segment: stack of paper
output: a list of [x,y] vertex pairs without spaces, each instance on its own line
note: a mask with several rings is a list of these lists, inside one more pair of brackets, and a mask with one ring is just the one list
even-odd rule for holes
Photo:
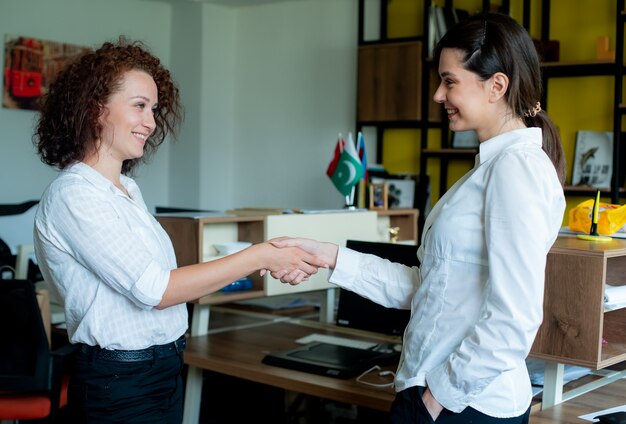
[[626,285],[613,286],[606,283],[605,288],[604,300],[605,304],[605,310],[613,310],[622,308],[626,306]]

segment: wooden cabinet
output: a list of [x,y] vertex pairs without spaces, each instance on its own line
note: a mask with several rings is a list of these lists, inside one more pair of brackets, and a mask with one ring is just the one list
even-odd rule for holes
[[[220,258],[214,244],[218,243],[242,241],[257,243],[280,236],[298,236],[333,242],[343,246],[348,239],[371,241],[389,241],[388,227],[399,227],[399,240],[403,242],[417,243],[417,210],[409,210],[368,211],[302,214],[282,214],[262,216],[242,216],[164,215],[156,217],[171,238],[176,254],[178,265],[183,266],[212,260]],[[199,304],[215,304],[271,295],[323,289],[333,287],[326,282],[327,276],[323,271],[311,277],[307,283],[296,286],[285,285],[267,275],[261,278],[257,273],[250,276],[253,282],[253,289],[237,292],[217,292],[198,299]]]
[[[379,44],[360,45],[358,52],[358,77],[357,114],[358,120],[362,125],[371,122],[418,121],[422,119],[422,103],[421,99],[422,85],[423,60],[422,49],[423,43],[419,41],[410,41]],[[441,122],[441,108],[431,108],[428,112],[428,121]],[[434,94],[435,84],[430,84],[430,98]],[[437,79],[435,73],[431,72],[431,80]]]
[[626,360],[626,308],[604,312],[604,293],[605,283],[611,285],[626,285],[626,240],[616,238],[607,243],[597,243],[580,240],[573,236],[560,236],[550,251],[547,261],[544,306],[544,318],[531,351],[531,357],[561,363],[576,365],[594,369],[601,369]]
[[[530,353],[531,357],[546,361],[541,409],[546,409],[626,376],[626,370],[605,369],[626,360],[626,308],[609,311],[605,311],[604,302],[605,284],[616,286],[626,285],[626,240],[616,238],[606,244],[580,240],[574,236],[560,236],[550,251],[547,260],[544,299],[544,317]],[[602,377],[563,393],[565,363],[595,370],[603,369]]]

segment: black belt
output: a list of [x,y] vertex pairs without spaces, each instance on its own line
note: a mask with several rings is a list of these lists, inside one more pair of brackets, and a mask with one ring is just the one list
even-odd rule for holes
[[94,359],[113,361],[128,362],[145,361],[152,360],[156,358],[164,358],[173,355],[182,353],[186,345],[186,340],[183,334],[178,340],[167,344],[154,346],[139,350],[113,350],[103,349],[98,346],[90,346],[85,344],[81,344],[81,352]]

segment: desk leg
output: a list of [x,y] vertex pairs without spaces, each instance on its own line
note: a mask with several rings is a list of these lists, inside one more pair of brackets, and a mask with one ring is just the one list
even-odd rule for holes
[[319,316],[320,322],[329,323],[334,323],[334,311],[336,288],[330,288],[326,290],[325,295],[321,300],[320,305],[320,311]]
[[183,424],[197,424],[199,421],[202,393],[202,383],[203,376],[202,369],[197,368],[189,365],[188,369],[185,393],[183,415]]
[[[183,424],[197,424],[199,421],[202,393],[203,379],[203,370],[189,365],[188,369],[184,399],[183,420]],[[194,304],[193,309],[190,332],[191,336],[208,335],[209,327],[210,307],[207,305]]]
[[544,387],[542,401],[542,409],[546,409],[555,406],[563,401],[563,387],[564,365],[565,364],[547,361],[545,365],[544,378]]
[[193,309],[190,332],[191,332],[191,336],[205,335],[208,334],[209,321],[210,313],[210,309],[209,305],[194,304]]

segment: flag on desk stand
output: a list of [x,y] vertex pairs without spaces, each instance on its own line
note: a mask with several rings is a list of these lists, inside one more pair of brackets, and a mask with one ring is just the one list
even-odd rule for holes
[[359,158],[362,166],[363,172],[363,176],[360,182],[359,187],[358,205],[361,209],[366,207],[365,203],[367,187],[369,180],[367,162],[367,158],[364,139],[362,132],[359,131],[357,137],[357,149]]
[[363,175],[363,169],[350,132],[347,143],[340,134],[336,145],[333,158],[328,167],[326,172],[337,189],[342,195],[346,197],[346,206],[352,206],[354,198],[354,187]]
[[358,132],[357,141],[357,149],[359,158],[362,166],[363,172],[363,178],[367,184],[368,178],[367,159],[364,140],[362,132]]
[[344,148],[345,141],[339,133],[339,137],[335,146],[333,158],[329,164],[326,173],[329,178],[332,178],[336,168],[339,162],[339,159]]

